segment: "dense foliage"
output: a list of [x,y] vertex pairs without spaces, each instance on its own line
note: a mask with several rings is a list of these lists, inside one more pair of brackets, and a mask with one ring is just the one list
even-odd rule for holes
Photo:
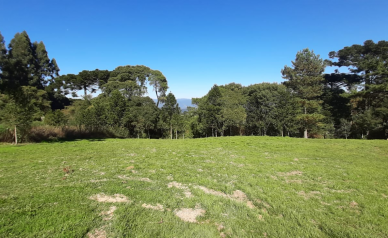
[[[281,71],[285,82],[281,84],[273,83],[263,83],[245,86],[235,83],[220,86],[214,85],[204,97],[191,99],[195,107],[181,108],[172,92],[167,94],[168,82],[162,72],[145,66],[119,66],[113,70],[84,70],[76,74],[59,75],[60,70],[54,58],[50,59],[43,42],[31,42],[26,31],[16,34],[7,47],[0,33],[0,116],[1,134],[8,133],[16,141],[27,141],[32,138],[31,133],[33,127],[41,126],[61,128],[63,132],[71,127],[73,136],[78,137],[73,132],[77,129],[84,137],[88,132],[92,138],[96,135],[119,137],[158,138],[192,138],[242,135],[285,136],[312,138],[388,138],[388,42],[382,41],[375,43],[369,39],[362,45],[355,45],[328,53],[330,60],[324,60],[308,49],[303,49],[297,53],[291,67],[285,66]],[[147,96],[147,84],[155,92],[156,101]],[[327,66],[337,67],[332,74],[323,74]],[[348,68],[346,74],[338,71],[343,68]],[[92,98],[91,93],[99,93],[98,97]],[[73,99],[81,93],[82,99]],[[61,137],[54,134],[49,137]],[[0,135],[0,139],[9,137]]]

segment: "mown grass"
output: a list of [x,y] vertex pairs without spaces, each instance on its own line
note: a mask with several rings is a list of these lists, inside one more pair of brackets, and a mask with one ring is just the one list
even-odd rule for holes
[[[0,237],[97,237],[96,228],[101,236],[114,237],[388,237],[388,141],[344,140],[310,140],[287,138],[255,137],[227,137],[186,140],[147,140],[129,139],[87,140],[58,143],[29,144],[18,146],[0,145]],[[182,221],[175,213],[182,208],[200,208],[206,211],[203,216],[198,216],[195,223]],[[104,203],[89,199],[96,194],[112,195],[121,193],[131,201],[126,203]],[[246,200],[229,199],[236,189],[245,192]],[[117,206],[111,220],[100,214],[109,210],[112,206]],[[221,196],[205,193],[198,185],[225,194]],[[142,204],[163,205],[163,211],[144,208]],[[166,186],[174,181],[183,185],[186,189]],[[186,197],[184,191],[190,191],[193,197]],[[247,206],[250,200],[254,208]],[[146,178],[152,181],[140,181]]]

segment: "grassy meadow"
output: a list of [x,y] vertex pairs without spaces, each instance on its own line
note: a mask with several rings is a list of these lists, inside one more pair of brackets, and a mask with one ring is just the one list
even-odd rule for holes
[[111,139],[16,145],[0,145],[0,237],[228,237],[388,237],[388,141],[348,140],[324,140],[266,137],[226,137],[205,139],[177,140]]

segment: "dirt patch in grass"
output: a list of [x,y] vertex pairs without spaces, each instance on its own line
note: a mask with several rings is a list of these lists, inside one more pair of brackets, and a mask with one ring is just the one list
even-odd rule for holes
[[163,205],[159,204],[158,204],[155,206],[148,204],[144,204],[146,203],[142,204],[142,207],[149,209],[157,210],[160,211],[164,211]]
[[326,188],[325,189],[330,191],[328,192],[337,193],[350,193],[354,191],[355,190],[349,189],[351,190],[338,190]]
[[287,180],[286,178],[286,183],[291,183],[302,184],[302,180]]
[[348,205],[352,208],[358,208],[358,203],[354,201],[353,201]]
[[388,198],[388,196],[384,194],[382,194],[383,198]]
[[140,181],[147,182],[151,182],[153,181],[148,178],[140,178],[132,177],[128,177],[124,175],[119,175],[118,178],[128,180]]
[[196,188],[198,188],[205,192],[205,193],[210,194],[216,196],[218,196],[229,199],[239,202],[246,202],[246,205],[250,208],[254,208],[255,206],[253,205],[252,201],[248,200],[248,199],[245,193],[239,190],[234,191],[232,195],[229,195],[222,192],[213,190],[205,187],[203,186],[196,186]]
[[191,192],[187,186],[183,185],[182,184],[175,181],[172,181],[174,182],[170,182],[167,186],[169,187],[167,188],[175,187],[179,189],[185,190],[184,191],[185,197],[189,198],[193,196]]
[[108,237],[106,235],[106,231],[102,228],[98,228],[100,229],[96,229],[92,232],[90,232],[87,234],[88,238],[104,238]]
[[248,200],[246,194],[243,192],[239,190],[236,190],[236,192],[235,190],[231,196],[233,198],[237,201],[243,202],[244,201]]
[[183,208],[175,211],[175,215],[179,217],[182,220],[186,222],[190,222],[193,223],[197,222],[196,218],[199,216],[203,216],[204,215],[206,211],[200,208],[194,208],[196,209],[188,208]]
[[94,183],[101,182],[109,181],[106,179],[102,179],[98,180],[90,180],[90,182]]
[[108,211],[101,212],[100,215],[104,216],[103,220],[111,220],[113,218],[113,214],[114,212],[117,208],[116,206],[112,206]]
[[299,171],[293,171],[289,172],[279,172],[278,175],[281,176],[285,177],[298,175],[299,176],[303,174],[303,172]]
[[134,166],[130,166],[126,168],[126,170],[130,170],[134,169]]
[[89,199],[94,200],[100,202],[118,203],[125,202],[129,202],[128,198],[124,195],[120,194],[114,194],[113,196],[109,196],[102,193],[103,194],[97,194],[90,197],[89,198]]
[[167,176],[168,181],[169,180],[173,180],[173,176],[172,175],[168,175],[170,176]]

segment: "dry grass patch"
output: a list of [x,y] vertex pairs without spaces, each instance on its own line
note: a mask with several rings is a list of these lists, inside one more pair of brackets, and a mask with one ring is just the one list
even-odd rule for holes
[[88,238],[105,238],[107,237],[106,232],[103,228],[98,228],[100,229],[95,229],[92,233],[90,232],[87,234]]
[[101,182],[109,181],[106,179],[102,179],[98,180],[90,180],[90,182],[94,183]]
[[182,184],[175,181],[172,182],[170,182],[167,186],[169,187],[167,188],[175,187],[179,189],[185,190],[184,191],[185,197],[188,198],[193,197],[192,193],[191,192],[187,186],[183,185]]
[[164,211],[163,205],[159,204],[159,203],[155,206],[148,204],[144,203],[143,205],[142,203],[142,207],[149,209],[157,210],[160,211]]
[[100,215],[104,216],[103,220],[111,220],[113,218],[113,214],[114,212],[117,208],[116,206],[112,206],[108,211],[101,212]]
[[153,181],[148,178],[140,178],[132,177],[128,177],[124,175],[119,175],[118,178],[126,180],[140,181],[147,182],[151,182]]
[[284,177],[293,176],[297,175],[300,176],[304,173],[300,171],[292,171],[290,172],[279,172],[278,175]]
[[255,207],[252,202],[253,201],[248,200],[248,199],[245,193],[239,190],[234,191],[232,195],[229,195],[222,192],[213,190],[205,187],[203,186],[196,186],[196,188],[198,188],[205,192],[206,194],[210,194],[216,196],[218,196],[229,199],[239,202],[246,202],[246,205],[250,208],[255,208]]
[[200,208],[194,208],[196,209],[188,208],[183,208],[178,210],[177,210],[174,212],[176,216],[177,216],[182,220],[186,222],[190,222],[193,223],[197,222],[196,218],[199,216],[203,216],[204,215],[206,211]]
[[126,196],[121,194],[114,194],[113,196],[109,196],[102,193],[101,194],[97,194],[90,197],[89,198],[89,199],[94,200],[100,202],[116,203],[129,202],[130,202]]

